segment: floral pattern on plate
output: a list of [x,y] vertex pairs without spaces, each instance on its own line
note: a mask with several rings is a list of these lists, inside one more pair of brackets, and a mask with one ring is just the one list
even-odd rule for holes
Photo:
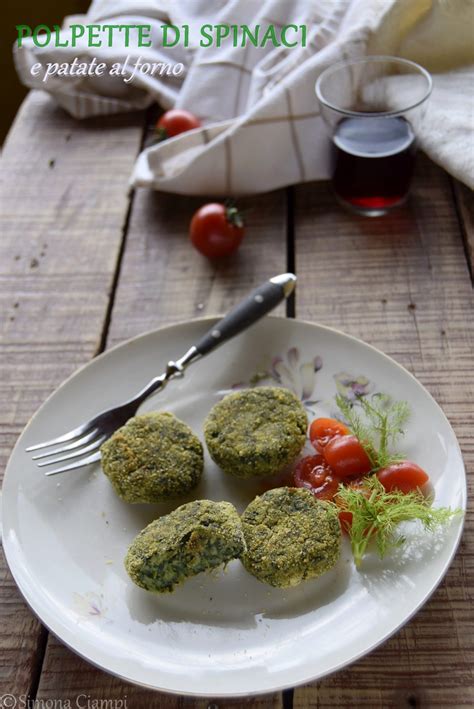
[[[334,375],[334,379],[336,384],[336,396],[340,395],[350,402],[355,402],[357,398],[369,395],[374,392],[374,384],[364,375],[355,376],[345,371]],[[341,420],[347,423],[341,413],[337,406],[330,405],[330,413],[331,417]]]
[[337,393],[352,402],[361,396],[365,396],[373,391],[373,385],[368,378],[363,375],[360,375],[356,377],[346,372],[341,372],[333,376],[335,378]]
[[272,382],[293,392],[302,402],[305,407],[312,411],[311,407],[319,402],[314,398],[316,386],[317,373],[323,366],[322,359],[318,354],[308,361],[303,361],[298,347],[293,346],[284,355],[268,356],[264,362],[254,373],[248,382],[240,382],[233,385],[232,390],[257,386],[263,382]]
[[103,597],[95,592],[87,592],[82,594],[74,593],[74,606],[76,611],[81,615],[86,617],[105,618],[107,609],[104,605]]

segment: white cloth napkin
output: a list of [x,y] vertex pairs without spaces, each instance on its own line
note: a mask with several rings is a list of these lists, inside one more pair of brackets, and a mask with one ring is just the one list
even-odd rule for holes
[[[418,141],[429,157],[474,189],[474,45],[472,38],[474,7],[472,0],[249,0],[103,0],[94,0],[82,23],[150,24],[156,38],[162,23],[189,24],[192,32],[204,23],[257,24],[307,24],[309,46],[289,49],[269,46],[263,48],[201,47],[161,49],[157,42],[149,49],[127,49],[115,42],[112,48],[89,48],[83,43],[79,49],[35,47],[30,39],[14,51],[19,78],[30,87],[49,91],[64,108],[77,118],[141,109],[156,101],[165,109],[175,106],[193,111],[204,127],[146,149],[138,157],[131,184],[184,194],[229,194],[258,193],[294,183],[329,177],[329,143],[313,88],[321,71],[334,62],[367,54],[389,54],[419,61],[434,74],[434,89],[418,132]],[[145,62],[182,62],[186,68],[181,77],[140,76],[126,84],[121,77],[52,77],[44,84],[42,74],[33,77],[29,71],[35,62],[69,62],[79,55],[82,59],[124,63],[127,54],[132,61],[140,54]]]

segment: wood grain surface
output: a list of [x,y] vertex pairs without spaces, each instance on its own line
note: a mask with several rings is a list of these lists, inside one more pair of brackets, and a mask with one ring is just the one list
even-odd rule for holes
[[[172,322],[211,315],[222,314],[254,287],[265,279],[286,270],[286,206],[284,193],[276,192],[252,199],[240,200],[239,205],[247,213],[248,229],[253,237],[244,242],[236,257],[218,265],[212,264],[192,248],[188,234],[189,222],[195,210],[203,203],[202,199],[163,194],[142,190],[135,195],[107,341],[108,347],[136,335]],[[285,315],[285,306],[281,305],[277,313]]]
[[473,192],[465,185],[457,181],[453,180],[453,189],[460,222],[461,230],[463,236],[467,259],[471,274],[472,279],[474,276],[474,203]]
[[[46,94],[31,93],[23,105],[4,147],[1,162],[0,319],[0,414],[1,418],[0,453],[2,472],[15,441],[30,417],[55,387],[100,349],[128,204],[127,183],[142,136],[143,116],[138,115],[78,123],[56,107]],[[41,668],[46,635],[21,598],[5,566],[2,552],[0,599],[1,634],[0,639],[2,691],[19,697],[35,690]]]
[[[222,313],[241,298],[255,285],[286,269],[286,222],[284,193],[273,193],[261,197],[242,201],[242,208],[248,211],[248,226],[253,238],[244,244],[236,259],[214,267],[190,247],[187,230],[191,216],[203,200],[140,191],[134,198],[107,339],[107,347],[141,333],[180,320]],[[86,663],[50,636],[47,647],[37,697],[46,701],[59,696],[74,698],[81,689],[90,696],[119,699],[127,696],[129,707],[149,707],[153,709],[174,709],[182,706],[191,709],[199,709],[215,704],[223,707],[222,701],[176,698],[136,687],[108,676]],[[241,699],[224,703],[226,707],[250,706],[256,709],[278,709],[281,705],[281,694],[245,701]],[[157,368],[164,366],[157,352]],[[260,258],[261,253],[268,253],[268,258]],[[284,304],[278,311],[284,315]]]
[[432,598],[407,626],[381,647],[351,667],[315,685],[294,690],[294,709],[317,707],[452,707],[473,705],[474,621],[472,610],[474,579],[474,521],[472,495],[474,408],[474,300],[449,179],[442,171],[427,161],[420,160],[410,203],[385,219],[369,220],[347,214],[336,206],[325,184],[301,186],[296,192],[295,239],[298,286],[296,298],[296,316],[336,327],[363,339],[394,357],[423,383],[443,408],[454,427],[462,448],[469,477],[469,510],[460,549],[445,579]]
[[[2,407],[0,453],[3,468],[15,439],[35,409],[59,382],[99,351],[142,332],[171,322],[223,312],[267,276],[295,267],[299,280],[297,295],[287,314],[336,326],[381,348],[414,373],[439,401],[456,429],[471,476],[474,463],[473,424],[473,296],[466,255],[472,254],[473,227],[471,195],[428,161],[420,162],[410,203],[384,219],[368,220],[346,214],[336,207],[326,184],[312,184],[243,200],[242,205],[247,211],[248,235],[237,258],[213,267],[189,246],[187,232],[190,217],[201,200],[141,191],[129,196],[126,182],[146,130],[143,115],[77,122],[55,108],[48,98],[32,93],[20,112],[2,156],[2,239],[0,243],[1,353],[0,402]],[[406,627],[384,645],[353,666],[318,683],[281,694],[243,700],[210,700],[168,696],[129,685],[89,665],[44,631],[25,606],[5,566],[1,566],[0,615],[0,693],[29,696],[43,702],[67,698],[74,703],[80,693],[96,700],[125,700],[128,709],[195,709],[233,707],[280,709],[316,707],[460,707],[473,705],[473,521],[470,513],[459,552],[447,576],[431,600]]]

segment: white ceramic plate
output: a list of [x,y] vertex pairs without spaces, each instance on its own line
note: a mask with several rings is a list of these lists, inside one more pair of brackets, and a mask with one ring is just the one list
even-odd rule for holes
[[[93,360],[58,389],[39,410],[19,439],[7,468],[3,498],[4,545],[9,566],[24,597],[45,625],[72,649],[96,665],[123,678],[152,688],[183,694],[226,696],[269,692],[317,679],[361,657],[401,627],[430,595],[449,566],[461,534],[462,523],[456,520],[442,535],[426,535],[409,525],[407,549],[383,561],[369,556],[360,571],[355,571],[347,543],[335,570],[290,590],[273,589],[252,578],[236,560],[223,572],[195,577],[172,594],[157,598],[131,584],[121,563],[127,546],[139,530],[156,517],[171,510],[171,505],[128,505],[117,498],[98,465],[46,479],[24,448],[76,426],[100,410],[126,399],[162,369],[167,360],[181,355],[213,321],[199,320],[155,331],[126,343]],[[269,317],[188,369],[184,378],[170,383],[165,391],[146,402],[142,410],[168,409],[189,424],[201,438],[205,414],[224,392],[236,385],[251,385],[253,375],[270,374],[262,383],[289,386],[306,401],[316,416],[332,414],[337,389],[350,396],[355,391],[382,391],[409,402],[414,412],[402,450],[429,472],[434,486],[436,506],[465,507],[465,476],[461,454],[453,430],[435,401],[407,371],[372,347],[331,329],[297,321]],[[259,490],[259,483],[238,481],[222,474],[206,456],[205,477],[193,497],[231,500],[241,512]]]

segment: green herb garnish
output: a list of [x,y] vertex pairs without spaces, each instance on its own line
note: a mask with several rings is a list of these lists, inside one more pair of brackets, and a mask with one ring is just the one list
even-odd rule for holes
[[367,454],[374,470],[380,469],[400,459],[398,455],[391,452],[390,448],[404,431],[404,427],[409,418],[410,412],[408,404],[402,401],[393,401],[390,396],[383,394],[374,394],[370,398],[359,396],[353,404],[341,395],[336,396],[336,403],[354,435],[359,439]]
[[447,522],[457,515],[462,514],[462,510],[452,510],[448,508],[431,508],[431,499],[425,498],[420,491],[405,493],[395,490],[387,493],[375,475],[364,479],[364,489],[341,485],[335,498],[339,509],[352,513],[352,523],[347,527],[356,566],[360,564],[370,542],[374,542],[380,557],[384,557],[390,549],[402,545],[406,539],[396,535],[396,528],[402,521],[420,520],[425,528],[431,531]]

